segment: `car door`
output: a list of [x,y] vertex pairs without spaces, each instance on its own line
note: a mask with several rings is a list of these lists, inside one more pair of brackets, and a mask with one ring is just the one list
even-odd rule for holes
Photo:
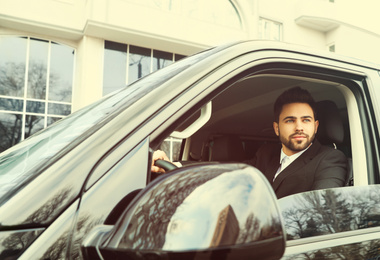
[[314,191],[293,195],[279,200],[279,204],[281,209],[287,235],[287,247],[283,259],[378,259],[380,255],[379,251],[380,245],[380,192],[380,185],[369,185],[371,186],[353,187],[347,187]]
[[[119,113],[111,116],[111,121],[102,127],[85,142],[90,147],[99,151],[94,163],[83,168],[86,178],[78,198],[65,212],[54,225],[65,225],[66,238],[69,242],[63,251],[63,255],[82,258],[78,249],[82,239],[95,224],[113,223],[115,217],[112,213],[126,208],[128,203],[123,204],[123,199],[129,200],[134,192],[144,186],[144,181],[150,181],[150,149],[156,149],[161,142],[204,105],[216,98],[228,88],[248,77],[258,78],[264,75],[271,77],[280,75],[284,77],[304,77],[311,84],[316,79],[323,81],[328,80],[338,85],[343,81],[346,85],[342,87],[350,102],[349,108],[352,109],[350,123],[358,127],[350,129],[355,138],[354,147],[356,173],[363,169],[363,176],[373,176],[379,160],[370,146],[371,141],[363,137],[363,128],[370,132],[374,130],[367,119],[371,116],[370,111],[358,110],[358,104],[364,109],[368,103],[362,81],[364,74],[357,71],[355,66],[308,55],[292,50],[259,46],[251,43],[242,43],[229,48],[223,48],[213,55],[193,57],[199,63],[183,71],[174,66],[150,76],[136,83],[143,88],[144,83],[152,86],[130,107],[121,107]],[[54,234],[54,229],[49,227],[49,232],[44,233],[41,240],[29,252],[38,252],[38,246],[54,247],[54,239],[49,239],[48,233]],[[368,184],[368,177],[360,178],[361,184]],[[171,77],[161,78],[161,73],[169,73]],[[91,141],[96,141],[98,145],[91,145]],[[89,156],[94,151],[87,149]],[[135,182],[134,186],[123,187]],[[369,164],[369,158],[375,163]],[[97,209],[104,206],[104,211]],[[261,86],[261,90],[265,90],[265,86]],[[280,86],[278,91],[286,87]],[[111,191],[115,187],[115,194]],[[258,86],[252,86],[253,90]]]
[[[370,144],[371,140],[365,138],[363,131],[375,133],[369,120],[372,113],[364,108],[368,102],[365,90],[366,86],[364,79],[364,72],[357,72],[358,67],[352,66],[347,69],[346,64],[290,51],[265,50],[261,51],[246,51],[236,56],[237,50],[233,48],[233,51],[225,53],[225,57],[216,57],[211,68],[206,69],[201,66],[185,72],[181,77],[182,81],[178,78],[162,90],[167,91],[164,100],[169,100],[160,107],[156,104],[156,112],[137,129],[125,139],[125,143],[134,144],[137,148],[136,140],[142,145],[142,154],[146,154],[148,146],[153,149],[167,136],[171,133],[188,118],[232,85],[247,77],[267,75],[302,76],[312,80],[317,79],[322,81],[327,80],[341,85],[342,92],[346,95],[349,102],[350,132],[356,139],[352,141],[354,152],[355,167],[356,184],[367,184],[376,181],[374,177],[378,160]],[[149,160],[139,157],[144,165],[135,165],[131,162],[125,162],[129,172],[138,169],[139,174],[148,175],[149,169]],[[123,196],[113,200],[111,204],[116,206]],[[127,196],[133,189],[125,191]],[[107,221],[108,216],[98,222]],[[79,226],[77,221],[78,226],[76,232],[81,233]],[[71,252],[77,252],[78,246],[73,246],[77,248]],[[142,112],[146,104],[140,108]],[[82,212],[88,212],[87,208]],[[202,65],[206,64],[205,60]]]

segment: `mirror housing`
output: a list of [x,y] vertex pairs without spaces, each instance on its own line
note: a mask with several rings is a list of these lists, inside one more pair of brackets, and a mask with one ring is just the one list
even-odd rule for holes
[[97,229],[87,237],[82,246],[82,250],[85,257],[90,256],[94,259],[94,254],[98,253],[99,259],[145,259],[149,257],[155,259],[280,259],[285,249],[285,234],[276,197],[269,183],[258,169],[244,164],[207,164],[180,168],[162,176],[154,181],[138,194],[120,218],[111,231],[106,228]]

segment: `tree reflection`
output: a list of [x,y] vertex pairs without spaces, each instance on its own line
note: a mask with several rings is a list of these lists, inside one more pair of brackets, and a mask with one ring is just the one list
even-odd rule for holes
[[29,97],[37,99],[45,99],[46,95],[46,87],[47,69],[44,63],[36,63],[34,62],[29,65],[28,72],[28,87],[27,92]]
[[[380,199],[380,187],[375,185],[364,187],[349,187],[309,192],[290,196],[279,201],[283,211],[288,240],[297,239],[307,237],[343,232],[347,231],[380,226],[380,212],[378,202]],[[283,259],[371,259],[378,259],[380,251],[380,240],[371,240],[359,243],[355,243],[309,251],[301,254],[287,256]]]
[[24,93],[25,71],[25,65],[26,64],[22,63],[17,64],[13,62],[9,62],[5,64],[5,67],[0,67],[0,95],[12,96],[17,97],[22,97]]
[[261,224],[259,219],[253,215],[255,213],[250,213],[243,228],[240,230],[239,237],[236,244],[246,244],[254,241],[258,241],[276,237],[280,235],[279,231],[281,230],[281,224],[278,219],[272,218],[269,224],[263,225]]
[[[28,225],[32,227],[37,228],[37,230],[33,229],[29,232],[27,229],[22,232],[17,232],[13,233],[9,236],[3,240],[2,245],[4,247],[4,251],[13,252],[13,256],[15,257],[25,250],[42,232],[39,228],[43,227],[47,223],[51,221],[68,201],[72,196],[72,188],[67,188],[62,190],[44,204],[37,210],[26,219],[22,224]],[[59,251],[60,246],[59,243],[54,245],[54,248],[51,248],[51,251]],[[67,243],[67,239],[63,242]],[[58,258],[50,258],[53,259],[60,259]]]
[[[0,98],[0,110],[13,111],[16,113],[4,113],[0,122],[0,152],[5,150],[18,143],[23,139],[28,137],[37,131],[42,129],[44,125],[41,121],[45,119],[42,116],[28,115],[23,119],[23,114],[24,110],[28,113],[33,113],[46,114],[45,102],[46,98],[46,89],[47,69],[45,64],[41,63],[30,63],[28,69],[28,79],[27,90],[24,92],[25,78],[25,64],[21,63],[7,62],[4,67],[0,67],[0,95],[7,96],[13,98]],[[59,76],[50,72],[49,79],[50,86],[56,85],[59,80]],[[56,96],[65,97],[72,94],[63,88]],[[26,109],[24,100],[22,99],[26,97],[36,99],[42,101],[27,101]],[[22,137],[22,128],[25,127],[25,135]]]
[[331,189],[319,191],[315,191],[296,195],[284,200],[280,200],[280,204],[283,205],[290,202],[289,206],[282,211],[288,236],[288,240],[326,234],[330,234],[347,231],[376,226],[380,226],[380,213],[377,203],[380,199],[379,187],[373,186],[371,187],[365,187],[353,189],[348,188],[340,189]]

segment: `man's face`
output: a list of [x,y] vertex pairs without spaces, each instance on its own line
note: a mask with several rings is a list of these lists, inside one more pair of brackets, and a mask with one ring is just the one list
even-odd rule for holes
[[311,107],[306,103],[293,103],[284,105],[280,114],[278,123],[276,122],[273,123],[274,130],[277,136],[279,136],[283,149],[284,153],[289,156],[301,151],[310,146],[310,145],[314,139],[319,123],[319,122],[315,120],[313,111]]

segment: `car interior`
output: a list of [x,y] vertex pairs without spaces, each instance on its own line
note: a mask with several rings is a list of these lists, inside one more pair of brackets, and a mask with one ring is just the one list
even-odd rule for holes
[[[354,123],[360,121],[356,100],[350,88],[340,82],[324,80],[308,77],[290,75],[269,74],[249,75],[233,83],[219,93],[197,113],[191,116],[172,133],[171,137],[182,142],[177,142],[178,148],[176,154],[172,158],[179,161],[184,165],[202,162],[242,162],[253,158],[256,152],[265,144],[275,144],[280,142],[273,129],[273,104],[278,96],[287,89],[297,86],[308,90],[317,102],[317,118],[320,122],[316,137],[323,145],[327,145],[340,150],[345,154],[349,162],[349,170],[346,185],[353,185],[354,180],[352,163],[353,153],[352,137],[362,133],[360,127],[350,131]],[[158,148],[169,153],[167,139]],[[360,149],[355,149],[356,157],[360,157]],[[360,138],[355,138],[355,142],[359,142]],[[365,158],[361,163],[364,168]]]

